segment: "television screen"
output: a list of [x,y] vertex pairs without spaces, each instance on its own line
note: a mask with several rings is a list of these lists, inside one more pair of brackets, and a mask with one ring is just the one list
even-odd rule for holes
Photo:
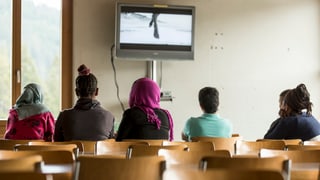
[[117,28],[116,31],[116,56],[119,57],[132,59],[151,60],[169,60],[173,59],[188,60],[193,60],[194,52],[194,7],[186,6],[169,6],[124,4],[118,4],[116,19]]

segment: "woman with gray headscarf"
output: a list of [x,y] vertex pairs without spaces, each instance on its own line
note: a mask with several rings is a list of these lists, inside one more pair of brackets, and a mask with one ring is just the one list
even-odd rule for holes
[[41,89],[39,85],[34,83],[30,83],[24,87],[24,91],[17,100],[15,105],[9,112],[9,114],[5,136],[6,139],[41,139],[47,141],[52,141],[53,137],[54,129],[54,118],[52,114],[49,110],[43,103],[43,95]]

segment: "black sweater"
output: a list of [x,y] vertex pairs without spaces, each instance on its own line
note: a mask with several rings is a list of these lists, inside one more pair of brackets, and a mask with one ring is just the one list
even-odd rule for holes
[[164,139],[168,140],[169,138],[169,122],[167,114],[164,111],[160,109],[154,109],[155,113],[161,121],[161,125],[159,130],[157,128],[156,124],[148,122],[147,117],[147,115],[140,109],[136,107],[132,108],[128,109],[124,112],[122,120],[119,126],[119,127],[116,140],[120,141],[124,139]]

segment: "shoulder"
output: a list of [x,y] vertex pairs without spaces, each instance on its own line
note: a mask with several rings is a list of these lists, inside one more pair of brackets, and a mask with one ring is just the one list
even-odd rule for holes
[[10,109],[9,111],[9,115],[13,116],[16,115],[17,115],[17,113],[16,109]]
[[133,108],[129,108],[124,111],[124,114],[130,115],[131,113],[131,115],[136,114],[146,114],[143,112],[144,111],[137,107],[131,107]]

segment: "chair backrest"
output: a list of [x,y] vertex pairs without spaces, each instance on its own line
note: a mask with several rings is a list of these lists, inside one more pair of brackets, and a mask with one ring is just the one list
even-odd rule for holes
[[149,144],[150,145],[161,145],[165,142],[169,142],[168,140],[162,139],[125,139],[121,141],[126,142],[145,142]]
[[180,141],[166,141],[165,143],[164,141],[162,145],[176,145],[183,144],[187,146],[187,150],[190,151],[213,151],[215,150],[213,142],[207,141],[188,142]]
[[192,137],[191,140],[194,141],[206,141],[213,142],[214,144],[215,150],[229,150],[231,154],[234,154],[235,150],[235,145],[236,141],[242,139],[242,137],[241,136],[237,136],[235,137],[226,138],[216,137]]
[[235,145],[235,154],[238,155],[259,155],[260,149],[264,148],[269,149],[274,149],[283,150],[287,147],[286,146],[284,141],[250,141],[238,140]]
[[38,151],[39,150],[27,151],[16,151],[4,150],[0,150],[0,160],[5,159],[10,159],[28,156],[33,155],[38,155],[42,156],[44,163],[51,164],[69,163],[73,163],[75,161],[75,157],[73,153],[69,151],[58,150],[42,151],[44,150]]
[[303,143],[301,144],[306,145],[320,145],[320,141],[312,141],[308,140],[310,141],[303,141]]
[[287,145],[286,148],[288,150],[320,150],[320,145]]
[[247,170],[225,169],[213,169],[205,171],[198,170],[194,170],[179,168],[175,168],[177,169],[169,169],[165,170],[163,176],[163,180],[197,180],[195,179],[204,180],[258,180],[284,180],[284,178],[281,173],[277,171],[259,170]]
[[16,151],[30,150],[43,151],[51,151],[51,150],[55,151],[60,150],[65,151],[69,151],[73,153],[76,159],[79,153],[79,150],[77,146],[78,145],[72,144],[68,144],[44,145],[33,145],[19,144],[14,147],[15,152]]
[[48,180],[52,179],[52,176],[50,175],[43,174],[35,172],[0,172],[0,179],[5,180],[38,180]]
[[80,166],[79,162],[66,163],[58,164],[49,164],[42,162],[38,163],[36,163],[35,167],[35,171],[38,173],[49,175],[51,175],[53,179],[54,180],[78,180],[79,166]]
[[197,168],[199,167],[199,163],[203,157],[210,156],[228,157],[231,158],[231,153],[227,150],[207,151],[189,151],[173,150],[161,149],[158,151],[158,155],[164,157],[166,161],[167,167],[171,166],[192,167]]
[[260,152],[260,156],[262,157],[283,156],[284,156],[292,161],[291,174],[291,178],[294,179],[319,179],[318,174],[319,174],[320,154],[320,150],[277,150],[265,149],[261,149]]
[[44,142],[35,141],[31,141],[27,144],[32,145],[62,145],[71,144],[75,144],[79,150],[79,153],[82,154],[84,150],[84,147],[81,141],[70,141],[54,142],[49,142],[43,141]]
[[118,158],[106,155],[98,155],[94,156],[79,156],[78,160],[80,163],[79,180],[93,180],[91,179],[98,180],[107,179],[126,180],[131,179],[160,180],[164,169],[165,163],[164,158],[156,156],[139,157],[128,159]]
[[292,163],[301,162],[320,162],[320,149],[318,150],[281,150],[265,149],[261,149],[260,152],[260,157],[269,157],[280,156],[284,156],[292,161]]
[[183,151],[187,148],[186,147],[184,144],[174,145],[163,146],[161,145],[156,145],[150,146],[146,145],[136,144],[137,145],[133,145],[129,146],[128,152],[126,157],[130,159],[130,158],[134,157],[145,156],[158,156],[158,151],[161,149],[174,150],[178,150]]
[[[95,152],[95,145],[97,141],[82,140],[78,140],[82,143],[83,147],[83,151],[82,154],[94,154]],[[111,139],[109,140],[114,142],[114,139]]]
[[42,161],[42,157],[39,155],[29,155],[31,156],[19,157],[20,158],[6,159],[0,160],[0,172],[30,172],[35,171],[35,164],[40,162]]
[[148,143],[144,142],[139,142],[129,141],[125,142],[121,141],[122,142],[101,141],[97,141],[95,145],[95,154],[98,155],[106,154],[113,155],[122,155],[124,158],[127,155],[129,146],[135,144],[141,144],[148,145]]
[[4,139],[0,139],[0,150],[14,150],[14,146],[18,144],[27,144],[31,141],[35,141],[44,142],[43,140],[16,140]]
[[204,170],[211,169],[228,169],[249,170],[266,170],[277,171],[282,173],[287,177],[289,178],[289,174],[291,165],[291,161],[287,159],[287,158],[283,156],[269,157],[263,158],[250,156],[244,156],[240,157],[227,158],[223,157],[203,157],[200,163],[200,168]]
[[299,145],[303,144],[303,141],[300,139],[258,139],[255,141],[282,141],[286,144],[284,145]]

